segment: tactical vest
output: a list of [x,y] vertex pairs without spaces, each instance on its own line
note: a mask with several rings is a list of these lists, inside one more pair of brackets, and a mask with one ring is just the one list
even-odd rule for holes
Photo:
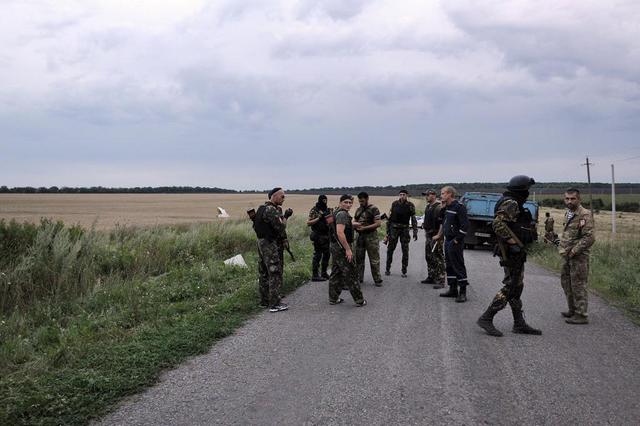
[[266,221],[264,216],[266,211],[266,205],[261,205],[258,209],[255,217],[253,226],[257,236],[260,239],[266,239],[270,241],[274,241],[278,238],[278,234],[276,230]]
[[329,209],[326,209],[323,213],[325,214],[319,221],[312,225],[311,226],[311,230],[317,234],[322,235],[328,235],[330,231],[329,225],[327,224],[326,220],[326,214],[329,214]]
[[[347,211],[342,209],[338,209],[332,213],[333,217],[333,221],[331,225],[331,234],[335,242],[339,243],[337,236],[337,222],[336,224],[337,214],[341,211]],[[351,245],[354,240],[354,233],[352,225],[350,221],[349,224],[345,225],[344,233],[348,243]]]
[[[507,222],[507,225],[523,244],[526,245],[530,244],[534,242],[533,218],[529,209],[525,208],[518,203],[519,208],[519,212],[515,222]],[[503,203],[507,200],[512,200],[517,201],[514,197],[502,196],[496,204],[494,215],[498,210],[502,203]]]
[[[439,229],[441,220],[440,215],[436,216],[436,212],[439,206],[438,202],[431,205],[428,205],[425,214],[424,218],[423,227],[427,233],[432,233],[430,234],[436,233]],[[443,213],[440,209],[439,214]]]
[[411,212],[411,208],[409,202],[402,203],[398,202],[393,205],[389,221],[393,223],[408,225],[410,224],[411,216],[412,216]]
[[[372,205],[366,205],[368,206],[360,211],[360,207],[357,212],[356,210],[355,220],[361,223],[365,226],[372,225],[375,221],[375,217],[371,209]],[[375,229],[371,229],[366,231],[358,231],[359,234],[369,234],[376,231]]]

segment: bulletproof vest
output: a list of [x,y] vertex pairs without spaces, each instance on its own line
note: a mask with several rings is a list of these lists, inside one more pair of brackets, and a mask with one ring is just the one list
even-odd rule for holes
[[[507,225],[518,238],[525,245],[529,244],[535,241],[534,239],[533,220],[532,215],[529,209],[525,208],[518,203],[519,208],[519,212],[515,222],[507,222]],[[508,200],[513,200],[517,202],[515,198],[504,196],[497,202],[494,213],[497,212],[501,204]]]
[[326,215],[331,213],[329,213],[329,208],[327,208],[323,210],[318,210],[319,212],[324,213],[324,215],[319,221],[312,225],[311,226],[312,231],[318,234],[324,235],[328,235],[330,231],[329,227],[326,221]]
[[436,212],[438,208],[438,204],[437,203],[431,206],[427,206],[424,219],[424,229],[428,232],[434,232],[438,231],[440,218],[436,216]]
[[258,238],[261,239],[266,239],[272,241],[278,239],[278,234],[276,230],[266,221],[264,217],[266,209],[266,205],[263,205],[258,208],[254,221],[254,229]]
[[[354,240],[354,232],[352,224],[349,223],[345,225],[344,233],[348,243],[352,244]],[[338,241],[337,234],[337,225],[336,221],[337,215],[340,211],[345,211],[341,209],[337,209],[337,210],[333,212],[333,222],[331,226],[332,235],[336,241]]]
[[[359,208],[356,212],[355,219],[356,221],[361,223],[366,226],[373,224],[375,221],[375,217],[371,209],[372,205],[367,205],[367,207],[363,209]],[[373,229],[367,231],[359,232],[366,234],[377,231]]]
[[404,224],[406,225],[410,224],[411,216],[411,210],[409,202],[402,203],[398,202],[393,205],[389,221],[395,223]]

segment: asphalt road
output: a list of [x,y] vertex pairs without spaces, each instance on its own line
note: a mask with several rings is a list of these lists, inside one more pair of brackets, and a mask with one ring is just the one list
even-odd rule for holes
[[291,310],[274,314],[263,312],[235,333],[214,345],[208,354],[191,359],[177,369],[165,373],[158,385],[127,401],[99,423],[104,425],[319,424],[537,424],[634,424],[640,424],[640,329],[598,297],[590,297],[590,325],[567,325],[559,315],[565,304],[558,276],[529,263],[526,268],[523,301],[527,322],[543,331],[542,337],[511,334],[512,321],[509,307],[499,314],[494,322],[506,335],[501,338],[489,337],[474,323],[500,287],[501,271],[489,251],[465,251],[470,284],[467,303],[461,304],[437,296],[440,291],[418,282],[425,276],[423,237],[411,246],[409,278],[400,278],[399,246],[391,274],[380,288],[374,287],[368,273],[363,288],[368,305],[362,308],[355,307],[348,292],[343,293],[346,303],[334,306],[328,305],[327,283],[308,283],[286,299]]

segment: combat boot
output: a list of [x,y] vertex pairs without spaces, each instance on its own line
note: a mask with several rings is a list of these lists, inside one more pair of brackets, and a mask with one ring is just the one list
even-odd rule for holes
[[587,317],[577,314],[575,314],[571,317],[566,319],[565,322],[569,324],[588,324],[589,322]]
[[455,302],[458,303],[463,303],[467,301],[466,292],[466,285],[460,285],[459,288],[458,296],[456,298]]
[[458,295],[457,286],[458,288],[457,283],[456,283],[449,285],[449,289],[448,291],[444,293],[440,293],[439,296],[441,297],[456,298]]
[[570,318],[575,315],[573,311],[567,311],[565,312],[561,312],[561,315],[566,318]]
[[477,321],[477,324],[486,331],[487,334],[491,336],[500,337],[504,334],[498,330],[493,324],[493,318],[498,311],[492,310],[490,306],[481,316]]
[[328,273],[327,272],[326,268],[322,273],[321,276],[324,280],[328,280],[330,278]]
[[522,310],[512,310],[514,319],[514,323],[512,331],[518,334],[540,335],[542,334],[541,330],[533,328],[527,324],[524,318]]

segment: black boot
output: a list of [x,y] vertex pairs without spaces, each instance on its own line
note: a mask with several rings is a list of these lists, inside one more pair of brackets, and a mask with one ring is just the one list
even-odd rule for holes
[[514,323],[512,331],[519,334],[541,335],[542,334],[541,330],[533,328],[526,323],[523,314],[523,310],[516,310],[512,309],[514,319]]
[[329,278],[329,274],[327,273],[327,269],[325,268],[322,273],[321,276],[323,279],[324,280],[328,280]]
[[467,301],[466,292],[466,285],[460,285],[459,288],[459,292],[457,297],[456,298],[455,302],[458,303],[463,303]]
[[445,297],[454,298],[458,296],[457,285],[457,283],[454,283],[449,285],[449,289],[448,291],[444,293],[440,293],[439,297]]
[[318,267],[315,265],[314,264],[311,281],[315,282],[324,281],[324,279],[319,275],[318,271]]
[[498,311],[494,310],[489,307],[482,315],[477,321],[477,324],[486,331],[487,334],[491,336],[500,337],[504,334],[497,329],[496,329],[492,322],[495,315]]

